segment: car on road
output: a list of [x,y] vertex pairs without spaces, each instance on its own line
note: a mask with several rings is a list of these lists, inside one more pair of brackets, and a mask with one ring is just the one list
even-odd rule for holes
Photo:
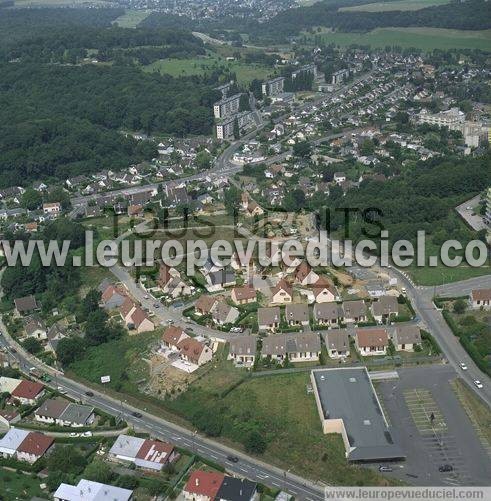
[[79,435],[79,433],[73,432],[72,432],[68,435],[71,437],[78,437]]
[[132,412],[132,416],[137,418],[141,418],[142,416],[142,414],[138,412]]
[[227,455],[227,460],[231,462],[236,463],[239,461],[239,458],[235,456],[229,455],[228,457]]
[[94,434],[90,431],[87,431],[83,433],[82,432],[82,436],[86,437],[90,437]]
[[154,308],[160,308],[160,303],[155,303],[153,304]]
[[379,471],[382,472],[392,472],[393,470],[393,468],[389,466],[385,466],[383,465],[379,467]]
[[481,380],[474,380],[474,384],[478,389],[482,389],[483,388],[483,384],[479,381]]
[[86,396],[93,397],[94,395],[94,393],[90,391],[86,391],[85,394]]
[[167,323],[170,325],[174,324],[174,320],[172,319],[167,319]]
[[453,471],[453,466],[449,464],[443,464],[445,465],[441,465],[438,470],[440,471],[438,472],[449,472]]
[[187,333],[194,333],[194,329],[190,327],[187,327],[183,330]]
[[179,308],[185,305],[184,304],[183,302],[177,302],[173,304],[173,308]]
[[461,362],[462,363],[459,363],[460,368],[465,371],[466,370],[468,369],[465,363]]
[[58,392],[62,394],[66,394],[67,392],[63,387],[59,386],[57,388]]
[[147,299],[145,300],[149,299],[149,296],[147,295],[142,296],[145,298],[143,299]]

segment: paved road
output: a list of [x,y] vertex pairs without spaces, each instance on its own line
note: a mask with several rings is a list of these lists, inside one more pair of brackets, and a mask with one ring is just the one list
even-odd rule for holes
[[[8,354],[18,362],[20,369],[27,374],[30,367],[35,367],[51,375],[53,379],[49,386],[62,389],[70,397],[91,405],[113,416],[120,417],[139,430],[146,432],[159,439],[170,442],[225,466],[227,470],[233,473],[265,484],[283,489],[289,492],[299,499],[320,501],[324,499],[322,486],[242,453],[224,445],[210,440],[192,431],[136,408],[124,402],[117,400],[101,391],[91,388],[92,396],[86,396],[87,387],[68,378],[58,371],[42,363],[34,357],[23,350],[8,334],[4,324],[0,319],[0,329],[3,334],[0,338],[0,345],[6,348]],[[239,462],[235,463],[228,460],[227,456],[235,456],[239,458]],[[137,417],[132,413],[138,413]]]
[[[479,369],[460,343],[458,339],[449,328],[441,312],[437,309],[432,300],[433,296],[433,287],[421,288],[416,287],[406,274],[395,268],[389,268],[389,274],[397,279],[406,289],[408,295],[418,316],[424,323],[428,331],[435,337],[448,361],[474,391],[487,405],[491,408],[491,379]],[[491,282],[491,277],[488,276],[447,285],[446,290],[452,295],[459,295],[478,284],[487,284]],[[481,389],[476,388],[473,382],[478,378],[485,386]],[[468,371],[462,371],[458,365],[462,362],[468,366]]]
[[488,228],[484,221],[482,216],[474,212],[474,208],[478,205],[481,197],[478,195],[456,207],[457,212],[466,222],[470,227],[476,231]]

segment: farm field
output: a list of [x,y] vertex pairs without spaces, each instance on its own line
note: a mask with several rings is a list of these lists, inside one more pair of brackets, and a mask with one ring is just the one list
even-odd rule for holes
[[406,47],[412,47],[425,50],[457,48],[455,49],[473,49],[490,50],[491,44],[491,30],[471,31],[431,28],[415,28],[379,28],[367,33],[358,33],[322,32],[315,35],[320,37],[324,43],[333,43],[342,46],[348,46],[353,44],[368,45],[375,47],[395,46]]
[[358,12],[373,12],[396,11],[408,11],[417,10],[437,5],[441,5],[449,3],[449,0],[398,0],[391,2],[377,2],[366,4],[340,8],[339,11]]
[[139,11],[131,10],[127,10],[124,15],[119,17],[112,22],[122,28],[136,28],[140,22],[142,22],[152,12],[149,10],[137,10]]
[[202,75],[212,71],[216,68],[221,67],[225,67],[236,74],[239,84],[247,84],[255,78],[261,79],[265,78],[271,73],[271,69],[257,64],[246,64],[239,61],[229,61],[214,54],[211,54],[207,57],[198,57],[187,59],[167,59],[157,61],[143,68],[145,71],[152,72],[157,71],[162,74],[168,74],[176,77],[181,76]]

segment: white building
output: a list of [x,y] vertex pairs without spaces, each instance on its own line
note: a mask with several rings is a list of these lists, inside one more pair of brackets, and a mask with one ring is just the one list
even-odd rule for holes
[[231,139],[234,135],[234,128],[235,120],[237,120],[239,132],[254,121],[252,112],[244,111],[226,119],[216,125],[216,135],[217,139]]
[[97,501],[101,500],[122,501],[128,501],[132,499],[133,491],[131,490],[100,483],[98,482],[81,479],[77,485],[75,486],[68,484],[62,483],[55,492],[53,496],[55,501]]
[[226,118],[234,114],[239,112],[240,100],[240,94],[235,94],[235,95],[225,98],[219,101],[214,104],[214,116],[221,119]]
[[285,77],[278,77],[273,79],[266,81],[262,83],[262,94],[266,96],[272,96],[283,93],[284,89],[284,85]]

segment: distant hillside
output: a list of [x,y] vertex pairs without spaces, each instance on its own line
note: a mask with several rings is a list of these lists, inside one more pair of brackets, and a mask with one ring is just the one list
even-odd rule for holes
[[455,0],[451,3],[414,10],[375,12],[349,11],[339,11],[344,7],[373,3],[373,0],[323,0],[312,5],[284,11],[266,23],[228,18],[217,20],[194,21],[183,17],[154,13],[144,20],[141,26],[153,27],[178,26],[209,33],[220,32],[225,33],[226,29],[235,30],[242,33],[248,33],[253,41],[271,42],[284,41],[289,37],[298,35],[303,30],[321,26],[344,32],[367,32],[376,28],[391,27],[423,27],[446,28],[464,30],[483,30],[491,28],[491,2],[483,0],[471,0],[464,2]]

